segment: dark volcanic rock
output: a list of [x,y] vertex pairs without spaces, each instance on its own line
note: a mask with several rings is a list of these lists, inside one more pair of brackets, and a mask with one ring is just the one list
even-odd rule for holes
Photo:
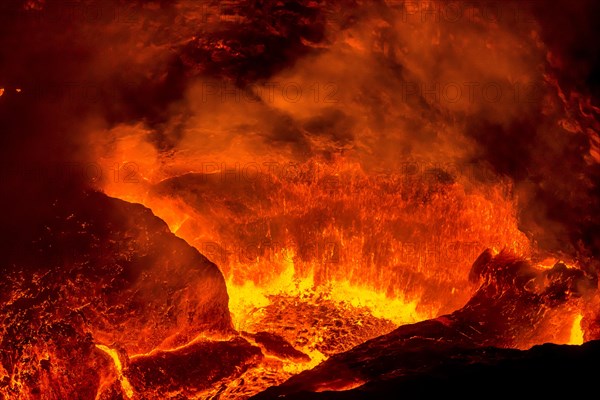
[[288,359],[301,362],[306,362],[310,361],[310,357],[304,353],[296,349],[287,341],[282,337],[276,334],[267,332],[259,332],[255,334],[247,333],[242,333],[242,335],[250,338],[263,348],[267,354],[271,354],[283,359]]
[[[202,333],[225,334],[232,332],[225,282],[219,269],[196,250],[170,232],[166,224],[145,207],[112,198],[98,192],[87,192],[76,195],[57,197],[35,230],[31,231],[28,239],[5,251],[0,266],[3,278],[0,282],[0,303],[2,332],[0,346],[0,393],[24,396],[41,390],[52,398],[94,398],[102,376],[111,376],[112,360],[94,346],[98,343],[130,355],[182,345]],[[103,371],[103,364],[111,367]]]
[[126,373],[137,394],[142,394],[151,398],[165,398],[165,393],[178,392],[190,396],[202,390],[207,389],[220,380],[229,376],[243,372],[249,367],[256,364],[262,357],[260,349],[251,345],[239,336],[227,341],[201,341],[174,351],[162,351],[138,357],[130,361],[128,369]]
[[184,64],[192,71],[200,71],[211,75],[229,78],[241,84],[247,83],[257,79],[269,77],[274,73],[288,66],[311,50],[310,43],[319,43],[324,40],[325,24],[322,8],[314,1],[265,2],[225,1],[212,9],[208,7],[205,11],[204,22],[204,29],[198,33],[197,38],[182,49],[180,56]]
[[383,376],[379,379],[350,390],[336,392],[332,391],[314,392],[303,391],[287,394],[283,394],[275,389],[270,389],[252,399],[325,400],[339,400],[415,398],[452,398],[450,397],[481,399],[492,393],[492,398],[507,396],[538,398],[556,398],[558,393],[577,395],[593,391],[599,365],[600,349],[600,341],[593,341],[580,346],[572,346],[547,344],[524,351],[509,349],[487,348],[439,351],[437,364],[407,374],[392,376]]

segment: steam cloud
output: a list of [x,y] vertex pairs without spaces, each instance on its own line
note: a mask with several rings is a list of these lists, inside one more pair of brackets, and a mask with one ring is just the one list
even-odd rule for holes
[[[0,101],[2,125],[2,169],[4,217],[15,241],[50,211],[53,196],[103,183],[111,173],[104,161],[120,152],[127,161],[138,162],[140,175],[164,177],[194,169],[202,159],[237,160],[353,160],[370,173],[390,170],[401,171],[409,163],[425,161],[444,165],[473,163],[512,180],[519,203],[521,226],[544,250],[577,258],[589,271],[598,271],[595,263],[600,251],[599,228],[594,213],[598,208],[600,167],[598,130],[599,56],[588,38],[598,36],[592,21],[573,26],[567,21],[592,19],[598,6],[594,1],[541,3],[503,2],[459,3],[451,10],[444,2],[374,2],[244,1],[230,2],[195,1],[75,2],[22,0],[3,3],[0,18],[0,86],[5,89]],[[96,162],[102,167],[102,174],[94,174]]]

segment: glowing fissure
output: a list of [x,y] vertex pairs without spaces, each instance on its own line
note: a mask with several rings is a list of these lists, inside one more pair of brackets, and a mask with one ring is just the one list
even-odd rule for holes
[[95,347],[104,352],[110,356],[113,362],[116,369],[118,375],[118,379],[124,392],[129,399],[133,398],[134,394],[134,391],[128,379],[123,373],[123,367],[117,351],[106,346],[101,344],[96,344]]

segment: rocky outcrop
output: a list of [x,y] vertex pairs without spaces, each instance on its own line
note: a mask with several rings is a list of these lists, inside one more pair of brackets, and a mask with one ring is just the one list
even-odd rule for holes
[[[461,309],[451,314],[434,319],[400,327],[392,332],[366,342],[346,352],[335,355],[313,369],[292,377],[285,383],[256,396],[257,400],[276,398],[297,399],[346,399],[395,398],[392,393],[438,393],[455,390],[457,395],[467,387],[487,384],[495,386],[513,380],[521,384],[528,379],[516,372],[536,367],[535,374],[540,379],[552,374],[567,373],[563,362],[571,358],[586,358],[589,362],[600,350],[598,343],[575,349],[547,346],[526,351],[508,350],[515,347],[525,349],[536,343],[568,340],[573,319],[574,307],[581,297],[593,291],[595,280],[588,277],[580,270],[558,263],[551,269],[539,270],[526,261],[503,252],[494,257],[486,251],[473,266],[471,279],[481,279],[481,286],[471,300]],[[528,390],[535,389],[529,381]],[[504,387],[517,388],[518,384]],[[514,371],[506,365],[514,366]]]
[[166,224],[145,207],[112,198],[97,192],[84,192],[77,195],[57,197],[28,237],[3,255],[0,295],[1,323],[0,394],[25,398],[41,391],[49,398],[94,398],[100,387],[116,373],[111,358],[95,345],[101,345],[118,352],[123,360],[135,355],[182,346],[196,338],[206,336],[227,336],[233,332],[228,306],[228,297],[223,276],[217,267],[184,241],[171,233]]

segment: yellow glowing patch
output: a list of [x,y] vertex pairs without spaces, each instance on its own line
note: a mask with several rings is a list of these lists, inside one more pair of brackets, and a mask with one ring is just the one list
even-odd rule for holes
[[108,347],[104,345],[96,344],[95,346],[110,356],[112,359],[119,376],[119,380],[122,388],[128,398],[132,398],[134,393],[131,385],[127,378],[123,375],[122,370],[122,365],[117,351]]
[[583,344],[584,340],[584,335],[583,331],[581,327],[581,322],[583,317],[580,313],[575,318],[572,325],[570,339],[568,344],[575,345],[579,345]]

